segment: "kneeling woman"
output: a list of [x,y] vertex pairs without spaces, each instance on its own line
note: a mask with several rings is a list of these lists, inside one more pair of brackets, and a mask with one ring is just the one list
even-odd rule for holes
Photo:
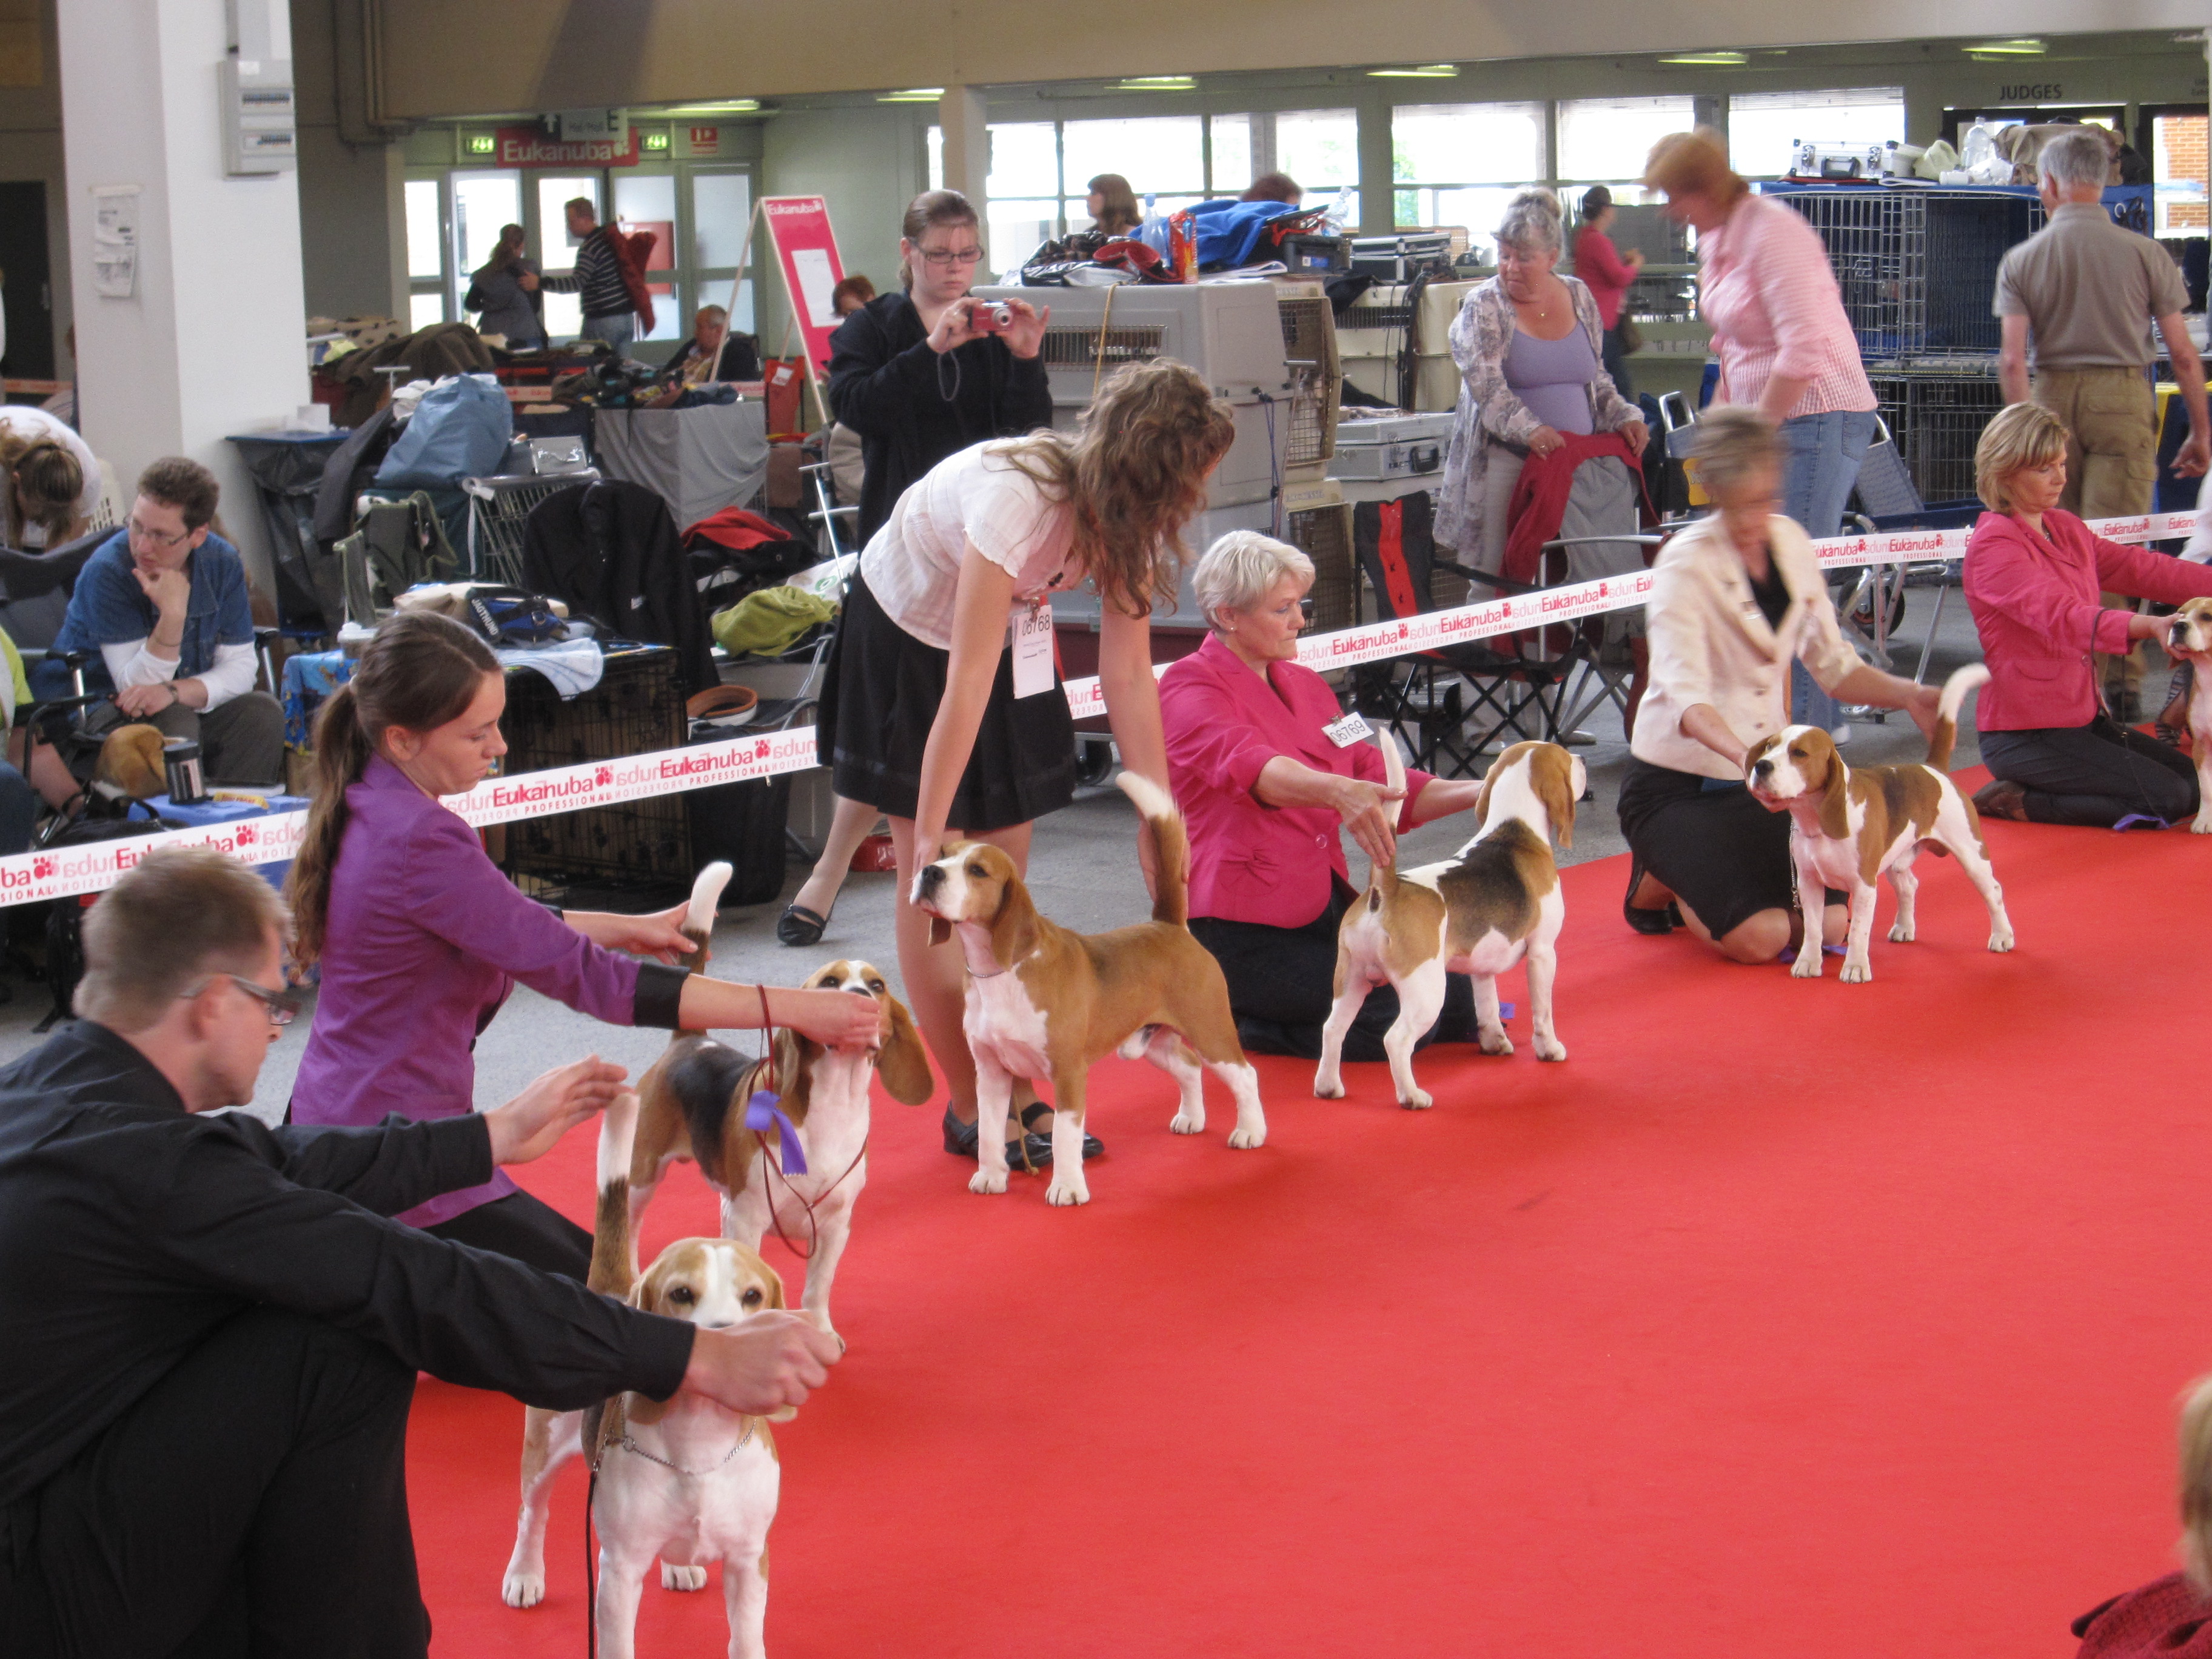
[[[1033,821],[1072,799],[1077,772],[1071,710],[1054,671],[1050,597],[1089,578],[1100,593],[1099,680],[1124,767],[1169,787],[1148,629],[1152,605],[1176,588],[1182,528],[1203,504],[1206,477],[1234,439],[1231,415],[1194,370],[1165,359],[1122,368],[1106,382],[1075,434],[1046,429],[966,449],[939,462],[907,489],[862,554],[835,641],[817,731],[836,795],[878,809],[889,818],[899,871],[894,921],[902,975],[913,1012],[951,1092],[944,1127],[946,1150],[972,1158],[976,1131],[974,1067],[963,1029],[963,965],[957,942],[932,947],[928,916],[912,905],[913,877],[949,841],[969,837],[998,844],[1024,870]],[[1031,1103],[1020,1115],[1029,1136],[1013,1160],[1039,1165],[1051,1158],[1047,1109]],[[1009,622],[1040,617],[1045,625],[1009,653]],[[1149,885],[1156,858],[1147,831],[1138,842]]]
[[[1221,963],[1246,1048],[1319,1058],[1322,1030],[1333,1001],[1338,924],[1354,896],[1339,831],[1348,829],[1371,860],[1395,858],[1396,833],[1474,805],[1480,781],[1446,781],[1409,769],[1402,802],[1388,795],[1381,753],[1370,739],[1338,744],[1327,730],[1340,715],[1335,695],[1316,672],[1294,660],[1315,568],[1304,552],[1252,532],[1233,532],[1215,543],[1195,569],[1193,587],[1212,632],[1198,651],[1171,665],[1161,679],[1161,703],[1175,795],[1188,820],[1191,849],[1190,929]],[[1346,1042],[1346,1059],[1382,1060],[1382,1036],[1399,1015],[1395,990],[1382,985],[1372,990]],[[1473,1036],[1473,994],[1467,975],[1453,974],[1437,1024],[1421,1041]]]
[[2006,407],[1986,428],[1976,448],[1977,490],[1987,507],[1968,542],[1963,583],[1991,676],[1976,705],[1982,757],[1994,780],[1974,797],[1978,809],[1990,817],[2060,824],[2110,826],[2133,814],[2171,823],[2195,816],[2200,794],[2192,761],[2177,748],[2115,721],[2098,701],[2089,653],[2126,653],[2138,639],[2163,637],[2166,619],[2105,605],[2101,595],[2114,592],[2172,603],[2212,593],[2212,570],[2106,540],[2057,506],[2065,485],[2067,430],[2057,416],[2036,404]]
[[[1710,410],[1696,428],[1699,480],[1718,509],[1668,541],[1656,562],[1648,608],[1652,680],[1632,729],[1631,764],[1621,786],[1619,814],[1632,856],[1626,915],[1639,933],[1668,933],[1676,903],[1682,923],[1735,961],[1761,963],[1802,943],[1790,848],[1790,815],[1766,811],[1743,787],[1743,763],[1748,746],[1785,726],[1790,662],[1801,659],[1821,688],[1843,702],[1905,708],[1924,732],[1933,730],[1939,693],[1865,665],[1845,642],[1807,533],[1777,510],[1785,452],[1774,426],[1749,408]],[[1848,911],[1832,893],[1822,931],[1826,943],[1843,940]]]
[[[384,623],[361,656],[352,679],[326,702],[316,726],[318,793],[289,888],[300,962],[321,963],[321,993],[290,1106],[297,1123],[373,1125],[393,1112],[416,1120],[463,1115],[473,1109],[473,1046],[517,981],[610,1024],[692,1030],[787,1024],[825,1044],[870,1042],[878,1018],[867,1001],[842,993],[737,986],[663,964],[692,947],[678,927],[683,908],[644,916],[556,912],[523,896],[486,855],[474,830],[440,801],[479,783],[506,749],[497,725],[505,703],[505,674],[487,645],[461,624],[426,612],[405,611]],[[441,1236],[583,1280],[592,1237],[500,1175],[483,1186],[446,1194],[398,1218]],[[566,1094],[579,1115],[605,1103],[624,1079],[623,1068],[591,1060],[546,1073],[530,1088]],[[615,953],[627,950],[663,958],[646,963]]]

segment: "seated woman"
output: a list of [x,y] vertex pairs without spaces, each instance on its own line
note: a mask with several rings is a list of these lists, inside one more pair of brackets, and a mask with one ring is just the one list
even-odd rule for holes
[[2117,592],[2172,603],[2212,593],[2212,570],[2106,540],[2057,505],[2065,484],[2067,430],[2057,416],[2038,404],[2022,402],[2003,409],[1984,429],[1976,453],[1977,493],[1989,507],[1969,538],[1963,584],[1991,677],[1976,706],[1982,757],[1994,780],[1974,796],[1977,809],[1990,817],[2049,823],[2111,826],[2132,815],[2173,822],[2196,814],[2199,793],[2191,761],[2181,750],[2115,721],[2098,701],[2089,653],[2126,653],[2136,641],[2163,635],[2166,619],[2105,606],[2100,592]]
[[[1710,410],[1698,425],[1698,479],[1718,509],[1670,540],[1660,555],[1648,604],[1651,681],[1636,720],[1618,809],[1632,856],[1625,915],[1638,933],[1667,933],[1675,918],[1733,960],[1761,963],[1802,943],[1787,812],[1770,812],[1744,789],[1743,764],[1748,746],[1786,726],[1790,664],[1801,659],[1821,687],[1845,702],[1905,708],[1924,732],[1935,726],[1938,693],[1863,665],[1844,641],[1808,537],[1777,510],[1785,453],[1776,428],[1752,409],[1731,407]],[[1840,896],[1831,893],[1822,933],[1829,944],[1842,941],[1848,915]]]
[[[1319,1058],[1322,1028],[1333,1002],[1338,924],[1354,896],[1338,830],[1348,828],[1371,860],[1395,857],[1395,833],[1474,806],[1480,781],[1446,781],[1409,769],[1402,804],[1387,793],[1381,751],[1364,738],[1339,745],[1325,729],[1340,716],[1335,696],[1318,675],[1294,660],[1314,567],[1305,553],[1250,531],[1225,534],[1205,553],[1194,574],[1194,593],[1212,631],[1199,650],[1170,666],[1159,684],[1172,791],[1188,821],[1190,843],[1189,927],[1221,963],[1246,1049]],[[1395,991],[1384,985],[1372,991],[1346,1041],[1346,1059],[1383,1060],[1382,1036],[1399,1014]],[[1471,985],[1464,975],[1452,975],[1438,1023],[1421,1041],[1472,1039],[1474,1030]]]

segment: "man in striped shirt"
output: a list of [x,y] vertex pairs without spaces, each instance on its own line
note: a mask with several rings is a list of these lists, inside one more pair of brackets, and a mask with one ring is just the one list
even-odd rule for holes
[[581,337],[606,341],[620,354],[633,342],[636,332],[632,301],[623,277],[621,263],[607,228],[597,224],[595,204],[588,198],[579,197],[563,204],[569,233],[581,241],[572,273],[566,276],[542,276],[539,283],[544,291],[580,294],[582,315]]

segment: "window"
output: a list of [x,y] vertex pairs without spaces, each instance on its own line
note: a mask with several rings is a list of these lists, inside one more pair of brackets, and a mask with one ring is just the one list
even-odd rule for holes
[[743,172],[695,172],[690,175],[692,270],[700,304],[721,303],[732,310],[732,327],[740,332],[755,332],[753,283],[750,277],[739,285],[735,305],[731,304],[729,289],[741,257],[747,257],[746,236],[752,210],[750,175]]
[[447,249],[446,246],[443,187],[439,178],[422,178],[405,180],[404,194],[410,291],[410,326],[418,328],[447,320]]
[[[598,210],[603,200],[599,176],[538,176],[537,190],[541,269],[549,275],[566,275],[573,270],[580,240],[571,234],[566,222],[564,202],[580,197],[588,198]],[[544,295],[543,319],[550,339],[574,338],[580,333],[582,317],[580,295],[547,292]]]
[[1254,177],[1252,163],[1252,118],[1246,114],[1212,116],[1208,118],[1212,163],[1207,185],[1208,195],[1215,198],[1240,196]]
[[1322,205],[1320,198],[1334,193],[1347,225],[1358,223],[1358,147],[1357,112],[1352,109],[1282,112],[1274,116],[1274,169],[1286,173],[1303,187],[1305,207]]
[[1090,178],[1112,172],[1127,179],[1140,204],[1147,195],[1155,196],[1158,210],[1167,211],[1202,198],[1206,186],[1201,117],[1167,117],[1116,120],[1067,121],[1061,125],[1061,153],[1066,218],[1071,228],[1087,227],[1086,188]]
[[1401,106],[1391,112],[1395,222],[1401,226],[1463,226],[1477,243],[1496,226],[1514,191],[1547,176],[1544,145],[1544,106],[1537,103]]
[[675,279],[676,263],[677,179],[673,174],[626,172],[613,176],[613,216],[627,231],[651,233],[656,240],[647,261],[647,286],[654,301],[654,327],[642,339],[678,341],[690,337],[691,318],[683,304]]
[[1799,141],[1857,149],[1891,141],[1902,143],[1905,138],[1904,96],[1901,88],[1877,88],[1735,95],[1729,101],[1729,133],[1731,166],[1740,173],[1754,178],[1779,177],[1790,172]]
[[522,222],[521,177],[519,172],[456,170],[451,175],[453,208],[453,234],[458,255],[457,268],[463,280],[489,262],[505,226]]
[[2208,227],[2207,178],[2208,117],[2203,113],[2160,113],[2152,117],[2153,163],[2156,207],[2155,235],[2173,236],[2204,234]]
[[1692,100],[1687,96],[1567,100],[1559,104],[1559,153],[1556,177],[1564,182],[1619,184],[1641,180],[1651,146],[1667,134],[1687,131],[1694,125]]
[[1058,234],[1061,192],[1056,123],[993,124],[988,130],[989,168],[986,181],[986,267],[1004,271],[1017,270],[1042,241]]

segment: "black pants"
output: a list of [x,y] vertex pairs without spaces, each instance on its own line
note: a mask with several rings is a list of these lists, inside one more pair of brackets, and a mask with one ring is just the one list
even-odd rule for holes
[[422,1230],[434,1237],[510,1257],[544,1272],[565,1276],[582,1284],[587,1279],[593,1236],[527,1193],[515,1192]]
[[431,1624],[419,1590],[405,1490],[405,1432],[416,1375],[383,1346],[311,1318],[264,1308],[245,1311],[219,1327],[58,1475],[0,1515],[0,1644],[9,1659],[405,1659],[427,1654]]
[[2029,821],[2051,824],[2109,827],[2129,815],[2154,816],[2169,823],[2194,817],[2199,807],[2199,794],[2193,763],[2181,750],[2100,714],[2085,726],[1982,732],[1981,757],[1995,778],[2020,783],[2027,791],[2025,805]]
[[1618,325],[1604,330],[1601,336],[1601,365],[1622,398],[1633,402],[1635,398],[1626,364],[1626,353]]
[[[1334,881],[1330,902],[1315,920],[1299,929],[1200,917],[1189,920],[1190,931],[1222,966],[1242,1041],[1248,1050],[1320,1059],[1322,1028],[1333,1005],[1339,923],[1356,893],[1340,878]],[[1346,1037],[1342,1057],[1350,1061],[1377,1061],[1387,1059],[1382,1038],[1398,1017],[1401,1005],[1394,987],[1385,984],[1374,987]],[[1470,1041],[1476,1030],[1471,981],[1466,975],[1450,974],[1441,1014],[1416,1048],[1436,1041]]]

